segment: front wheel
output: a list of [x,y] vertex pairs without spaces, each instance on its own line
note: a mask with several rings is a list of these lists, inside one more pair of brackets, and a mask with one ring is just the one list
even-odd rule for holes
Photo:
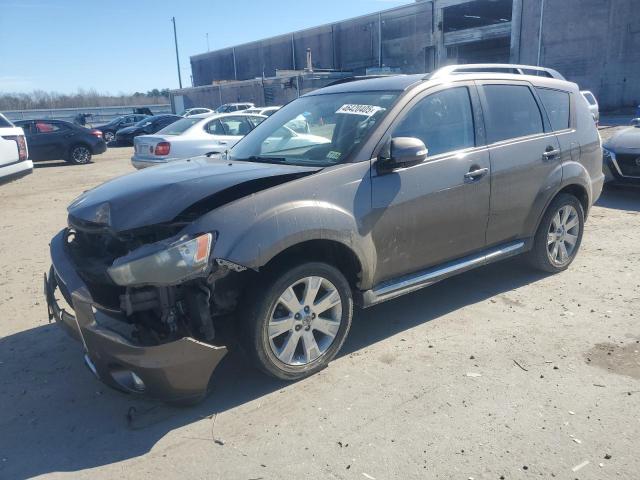
[[75,145],[70,149],[69,153],[68,162],[75,164],[87,164],[91,162],[92,155],[91,151],[87,146],[83,145]]
[[547,272],[554,273],[567,269],[575,258],[581,244],[584,226],[584,210],[579,200],[573,195],[562,193],[553,200],[544,215],[535,236],[533,248],[529,254],[530,263],[536,268]]
[[273,274],[267,274],[255,283],[245,302],[246,307],[241,314],[241,340],[245,350],[257,367],[272,376],[286,380],[297,380],[311,375],[324,368],[336,355],[344,343],[351,324],[353,309],[353,301],[349,284],[340,271],[325,263],[311,262]]
[[105,141],[107,144],[111,142],[115,139],[115,135],[114,133],[110,131],[106,131],[105,133],[104,131],[103,137]]

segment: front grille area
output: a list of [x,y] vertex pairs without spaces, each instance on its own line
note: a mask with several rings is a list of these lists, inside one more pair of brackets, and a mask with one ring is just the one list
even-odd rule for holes
[[617,154],[616,159],[619,167],[622,173],[622,175],[632,177],[640,177],[640,165],[637,164],[640,163],[640,152],[637,154]]

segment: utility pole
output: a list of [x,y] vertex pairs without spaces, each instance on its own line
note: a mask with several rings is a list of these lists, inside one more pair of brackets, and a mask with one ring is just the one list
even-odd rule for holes
[[206,36],[207,48],[207,52],[211,51],[210,50],[209,43],[209,34],[207,31]]
[[178,46],[176,28],[175,17],[172,17],[173,28],[174,32],[174,37],[176,56],[178,74],[179,84],[179,88],[182,89],[182,84],[180,67],[179,58]]

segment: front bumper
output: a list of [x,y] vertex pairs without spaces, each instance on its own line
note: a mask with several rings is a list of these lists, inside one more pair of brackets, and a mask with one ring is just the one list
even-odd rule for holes
[[[49,275],[45,275],[45,290],[49,319],[53,319],[74,338],[82,343],[85,351],[85,361],[96,376],[105,383],[120,390],[170,402],[194,402],[204,398],[213,371],[228,351],[226,347],[210,345],[189,337],[156,346],[140,346],[109,326],[120,322],[114,318],[119,315],[95,303],[82,279],[78,275],[65,249],[66,231],[62,230],[52,240],[50,249],[53,263]],[[60,289],[74,311],[75,316],[60,307],[55,297],[56,289]]]
[[622,171],[616,160],[616,153],[614,153],[610,156],[604,156],[603,161],[603,170],[606,178],[605,182],[620,185],[631,185],[640,186],[640,177],[623,175]]

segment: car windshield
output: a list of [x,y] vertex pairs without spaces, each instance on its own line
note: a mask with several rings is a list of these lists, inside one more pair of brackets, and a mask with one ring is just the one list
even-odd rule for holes
[[180,119],[157,132],[158,134],[169,135],[179,135],[183,133],[195,124],[202,120],[202,118],[187,117]]
[[381,92],[352,92],[307,96],[295,100],[266,119],[231,150],[228,155],[230,160],[237,160],[315,166],[328,166],[342,162],[361,144],[399,96],[399,92],[379,91]]

